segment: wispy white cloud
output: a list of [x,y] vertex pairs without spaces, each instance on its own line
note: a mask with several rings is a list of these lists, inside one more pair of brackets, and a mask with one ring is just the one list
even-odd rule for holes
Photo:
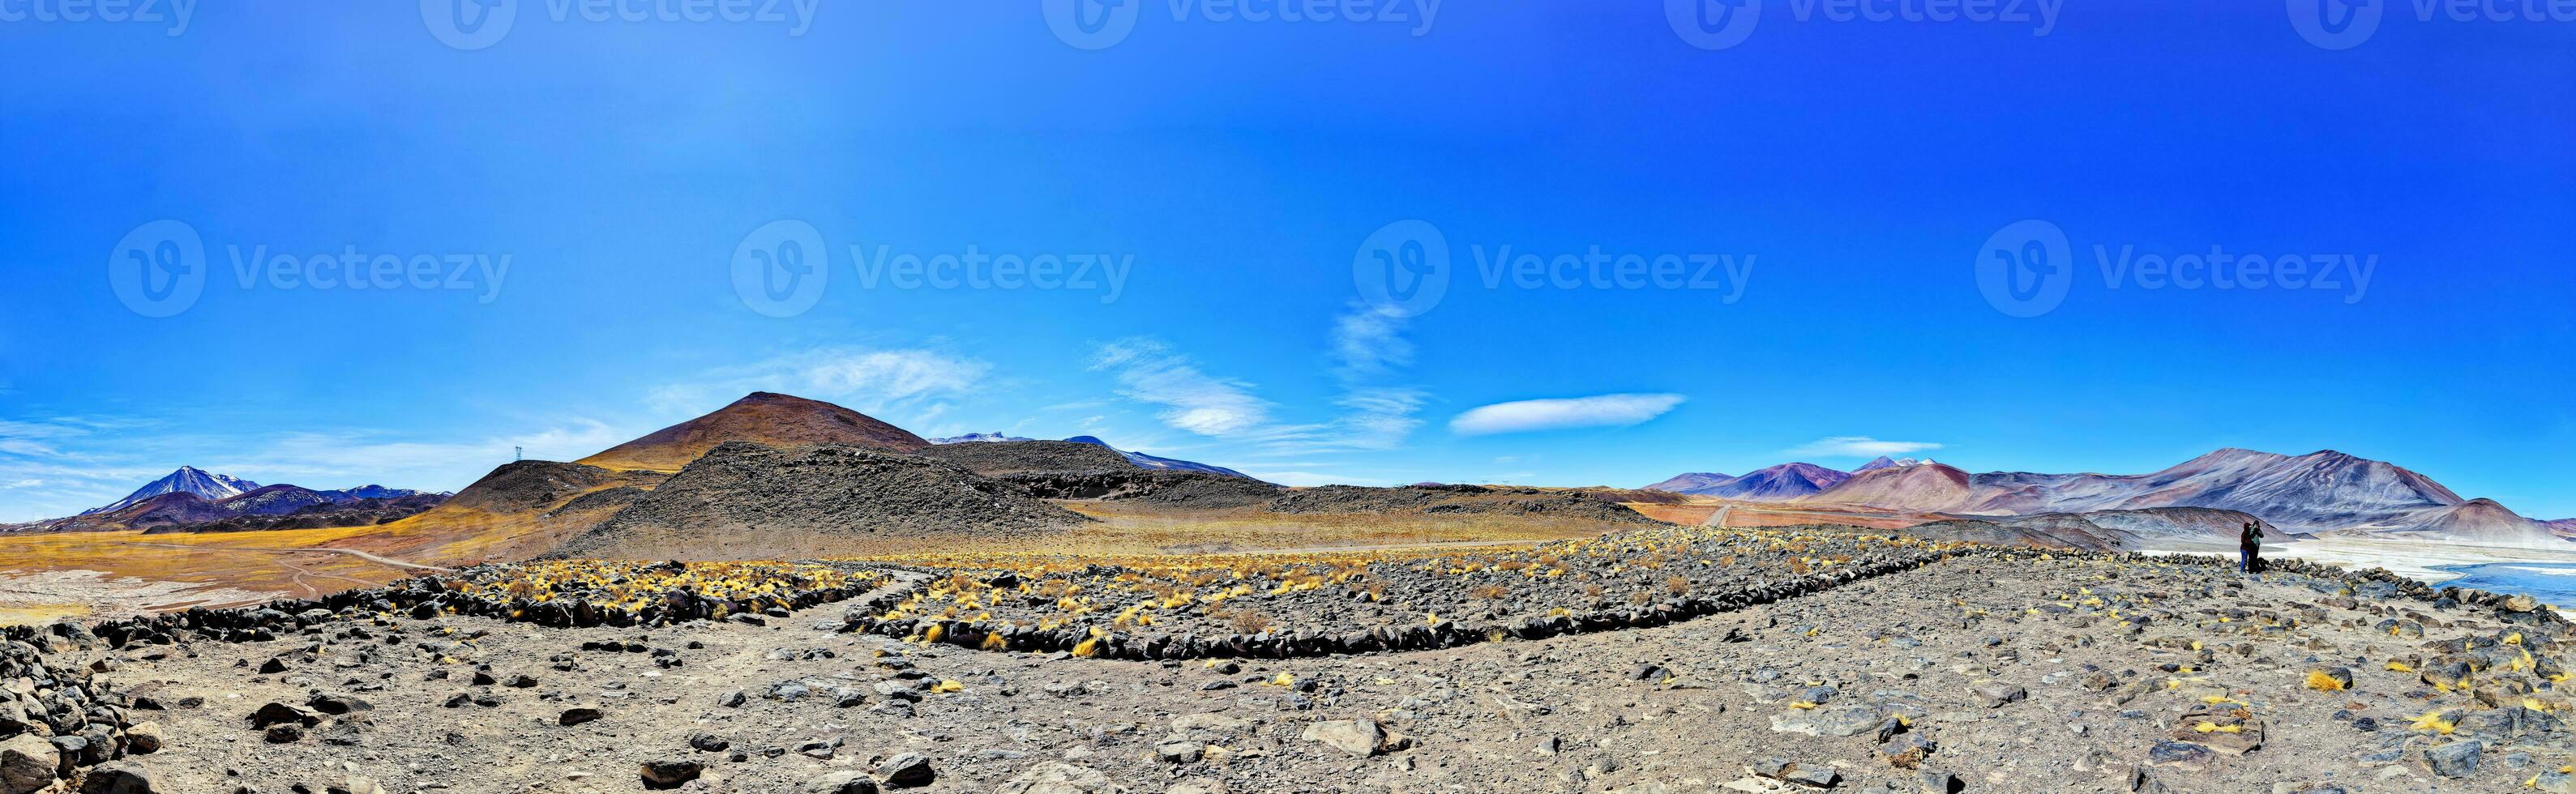
[[1344,392],[1333,404],[1344,411],[1316,428],[1311,438],[1284,453],[1341,450],[1386,450],[1401,447],[1423,422],[1417,416],[1431,396],[1417,387],[1387,384],[1391,377],[1412,363],[1416,346],[1402,335],[1409,325],[1409,318],[1356,301],[1334,320],[1329,339],[1334,363],[1333,373]]
[[1212,437],[1246,436],[1268,429],[1272,404],[1254,395],[1250,383],[1208,375],[1189,359],[1156,339],[1134,338],[1101,345],[1091,368],[1112,373],[1120,384],[1120,394],[1132,400],[1164,407],[1158,416],[1168,427]]
[[1632,426],[1655,418],[1673,409],[1685,400],[1684,395],[1664,393],[1614,394],[1576,398],[1527,400],[1485,405],[1460,414],[1449,423],[1452,432],[1462,435],[1477,435],[1575,428]]
[[1354,388],[1335,403],[1349,411],[1334,422],[1338,431],[1332,438],[1341,446],[1357,449],[1382,450],[1400,447],[1412,431],[1422,423],[1417,414],[1427,399],[1427,395],[1419,390],[1398,387]]
[[1941,449],[1945,446],[1939,443],[1899,441],[1884,441],[1865,436],[1841,436],[1822,439],[1787,451],[1789,455],[1828,457],[1871,457],[1907,454]]
[[1401,335],[1409,323],[1409,319],[1356,301],[1347,312],[1336,319],[1331,338],[1334,354],[1346,377],[1358,377],[1378,374],[1411,364],[1415,346]]
[[972,392],[988,375],[992,365],[980,360],[919,349],[870,349],[828,347],[780,355],[754,363],[711,370],[683,382],[656,387],[648,393],[648,403],[656,410],[671,414],[700,414],[754,391],[768,391],[839,403],[870,414],[886,408]]
[[7,482],[8,497],[0,500],[0,523],[56,517],[95,505],[101,495],[123,496],[149,470],[98,452],[99,433],[142,426],[146,423],[110,417],[0,418],[0,482]]
[[521,447],[527,459],[574,460],[621,443],[637,434],[586,418],[573,418],[516,434],[455,441],[419,441],[391,431],[363,429],[291,432],[276,436],[274,441],[239,454],[212,458],[197,464],[219,472],[252,472],[271,481],[282,480],[320,489],[364,485],[360,480],[397,487],[454,489],[513,459]]

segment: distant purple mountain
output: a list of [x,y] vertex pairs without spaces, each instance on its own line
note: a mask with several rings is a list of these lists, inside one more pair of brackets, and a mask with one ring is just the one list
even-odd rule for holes
[[1768,467],[1736,478],[1714,473],[1685,474],[1647,487],[1651,489],[1680,493],[1759,501],[1786,501],[1822,491],[1850,480],[1851,474],[1807,463],[1800,462]]
[[1255,481],[1259,480],[1232,469],[1184,460],[1165,458],[1143,453],[1121,450],[1096,437],[1085,435],[1063,439],[1068,442],[1092,444],[1108,448],[1117,452],[1132,462],[1145,468],[1209,473]]
[[319,505],[341,504],[366,499],[394,499],[426,495],[416,490],[390,488],[373,484],[342,490],[318,491],[288,484],[279,484],[260,487],[235,496],[214,500],[216,506],[233,513],[251,515],[288,515]]
[[191,466],[183,466],[169,475],[147,484],[117,502],[80,513],[85,516],[113,513],[169,494],[187,494],[203,500],[209,507],[235,514],[262,515],[286,515],[314,505],[343,503],[363,499],[392,499],[424,495],[421,491],[370,484],[342,490],[320,491],[284,484],[263,486],[251,481],[227,475],[206,472]]
[[2425,475],[2394,465],[2329,450],[2295,456],[2241,449],[2222,449],[2150,474],[2126,475],[1994,472],[1971,475],[1951,467],[1925,462],[1920,467],[1868,471],[1841,485],[1800,500],[1812,504],[1856,505],[1915,512],[1978,516],[2024,516],[2185,507],[2234,511],[2258,517],[2293,533],[2345,533],[2379,537],[2415,538],[2499,546],[2561,548],[2572,530],[2526,519],[2488,499],[2466,499]]
[[1650,490],[1659,490],[1676,493],[1698,494],[1707,489],[1715,488],[1735,479],[1732,475],[1714,472],[1683,473],[1669,479],[1644,487]]
[[391,488],[374,484],[369,484],[346,489],[318,492],[336,502],[354,499],[394,499],[415,496],[430,495],[426,492],[411,489]]
[[974,443],[981,442],[1003,442],[1028,441],[1034,439],[1010,436],[1000,432],[992,433],[970,433],[959,436],[927,439],[934,444]]
[[229,512],[260,515],[284,515],[312,506],[332,503],[336,501],[323,493],[293,485],[280,484],[264,486],[236,496],[216,500],[216,506]]

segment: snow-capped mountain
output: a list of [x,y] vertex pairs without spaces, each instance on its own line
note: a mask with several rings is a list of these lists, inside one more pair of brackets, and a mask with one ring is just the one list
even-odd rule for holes
[[211,501],[237,496],[259,488],[260,484],[231,476],[206,472],[191,466],[183,466],[171,474],[147,484],[115,503],[85,511],[82,516],[119,510],[165,494],[178,493],[189,493]]
[[934,444],[972,443],[979,442],[1004,442],[1027,441],[1034,439],[1010,436],[1002,433],[970,433],[959,436],[927,439]]
[[1891,458],[1887,456],[1880,456],[1853,470],[1852,474],[1888,468],[1900,468],[1936,464],[1935,460],[1929,459],[1903,458]]
[[1167,458],[1119,449],[1096,437],[1084,435],[1063,439],[1068,442],[1092,444],[1109,448],[1139,466],[1155,469],[1202,472],[1258,481],[1254,478],[1234,470],[1209,464]]

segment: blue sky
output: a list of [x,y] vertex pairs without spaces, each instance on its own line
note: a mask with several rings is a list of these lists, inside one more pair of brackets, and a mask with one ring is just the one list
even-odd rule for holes
[[[2056,8],[2048,21],[1840,21],[1813,4],[1765,0],[1748,35],[1703,49],[1657,4],[1401,4],[1404,20],[1245,21],[1201,3],[1146,3],[1114,44],[1050,29],[1060,3],[781,3],[782,21],[671,20],[642,3],[636,19],[584,19],[578,7],[523,0],[472,35],[407,3],[195,8],[186,22],[67,20],[0,2],[0,267],[0,521],[49,517],[102,503],[182,463],[275,483],[459,488],[524,446],[531,457],[574,458],[765,388],[838,401],[924,433],[1084,434],[1296,483],[1449,480],[1640,485],[1683,471],[1738,472],[1795,458],[1848,468],[1874,450],[1912,450],[1975,470],[2147,472],[2226,445],[2298,454],[2328,447],[2401,464],[2539,518],[2576,517],[2576,423],[2566,405],[2576,361],[2576,83],[2576,22],[2455,20],[2396,3],[2348,49],[2318,47],[2276,3]],[[1063,263],[1062,278],[915,284],[899,262],[969,254]],[[1392,299],[1376,251],[1444,278],[1436,298]],[[2314,283],[2280,284],[2282,257],[2308,264]],[[2237,262],[2159,277],[2155,261]]]

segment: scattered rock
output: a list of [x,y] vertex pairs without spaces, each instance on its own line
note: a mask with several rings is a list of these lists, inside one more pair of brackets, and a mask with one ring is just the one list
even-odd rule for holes
[[2473,738],[2426,749],[2424,755],[2427,766],[2435,775],[2455,779],[2469,777],[2477,772],[2483,755],[2484,743]]
[[909,788],[929,785],[937,776],[927,757],[913,753],[900,753],[889,758],[875,767],[875,775],[885,786],[895,788]]
[[1309,725],[1301,734],[1301,738],[1327,745],[1355,757],[1368,757],[1410,748],[1411,740],[1388,733],[1374,719],[1360,718],[1351,720],[1320,721]]
[[644,788],[652,790],[664,790],[675,789],[686,783],[698,779],[703,772],[704,766],[698,762],[689,760],[657,760],[642,762],[640,773]]

